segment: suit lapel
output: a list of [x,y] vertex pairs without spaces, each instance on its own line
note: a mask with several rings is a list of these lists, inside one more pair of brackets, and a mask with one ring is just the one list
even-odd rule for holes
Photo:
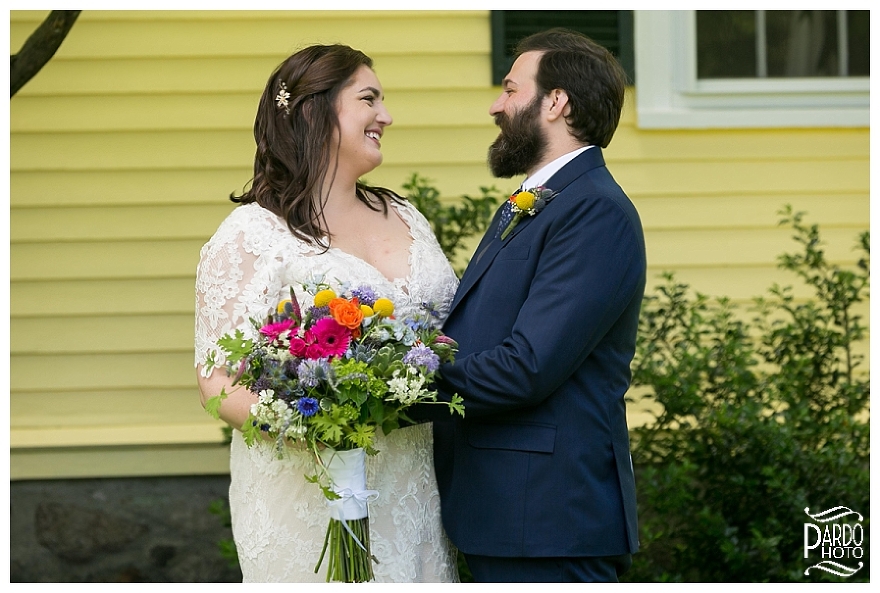
[[[494,237],[504,204],[498,210],[466,270],[462,278],[450,309],[450,315],[488,269],[500,250],[542,213],[522,218],[504,241]],[[600,147],[593,147],[580,154],[551,177],[546,186],[560,194],[576,179],[588,171],[605,165],[604,159]],[[564,196],[558,195],[544,208],[551,208],[556,199],[564,199]]]
[[463,297],[487,268],[492,259],[496,256],[502,246],[502,242],[494,237],[496,230],[501,218],[501,212],[505,206],[503,203],[496,213],[488,229],[484,235],[464,273],[450,309],[450,314]]

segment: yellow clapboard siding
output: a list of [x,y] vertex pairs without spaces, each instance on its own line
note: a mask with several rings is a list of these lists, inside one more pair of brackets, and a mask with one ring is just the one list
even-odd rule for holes
[[10,171],[47,169],[45,162],[52,163],[52,169],[141,169],[239,166],[243,163],[253,163],[253,136],[245,130],[221,131],[212,130],[193,133],[182,132],[94,133],[44,134],[12,134],[10,140]]
[[[194,387],[196,380],[192,340],[161,351],[149,353],[89,354],[80,355],[74,352],[58,355],[10,355],[10,390],[15,391],[28,391],[38,397],[42,391],[140,389],[152,388],[163,389],[171,388],[181,389]],[[110,415],[115,405],[111,402],[107,402]]]
[[779,130],[731,130],[719,135],[718,130],[679,130],[647,131],[628,126],[619,127],[607,151],[609,160],[622,161],[666,161],[672,153],[677,161],[699,161],[716,160],[733,161],[763,159],[771,161],[782,161],[792,159],[813,159],[819,154],[832,161],[862,158],[868,151],[870,136],[865,129],[817,129],[789,130],[781,134]]
[[210,205],[103,207],[56,208],[49,210],[42,208],[17,208],[10,211],[11,243],[25,242],[74,241],[187,239],[210,237],[235,205],[228,201]]
[[[230,93],[247,92],[259,97],[270,74],[289,54],[283,51],[269,56],[240,57],[124,59],[97,61],[76,61],[52,60],[16,94],[10,109],[15,109],[18,100],[39,97],[57,97],[59,88],[63,88],[67,96],[117,95],[142,94],[150,95],[179,93],[203,96]],[[409,89],[445,91],[452,89],[484,89],[490,84],[491,63],[488,54],[433,55],[413,52],[406,55],[374,55],[374,67],[386,92]]]
[[66,316],[89,315],[192,314],[194,303],[194,273],[178,278],[124,279],[101,280],[83,279],[39,281],[17,281],[10,284],[9,301],[11,318],[42,317],[62,313]]
[[[703,230],[687,229],[666,231],[662,230],[646,231],[645,236],[649,265],[658,268],[689,266],[723,266],[750,264],[774,264],[778,255],[787,251],[798,251],[790,237],[790,231],[783,229],[742,228],[738,229],[707,229]],[[854,256],[853,248],[856,244],[856,230],[847,228],[822,229],[823,240],[827,242],[825,256],[830,262],[839,263],[852,261]]]
[[232,193],[240,194],[242,188],[250,179],[253,173],[253,149],[248,159],[236,167],[188,169],[92,171],[67,171],[51,170],[17,171],[10,174],[11,204],[13,208],[25,206],[51,208],[69,206],[99,206],[161,204],[185,205],[190,204],[224,204],[233,207],[227,197]]
[[[11,208],[10,213],[11,243],[30,242],[171,239],[208,238],[234,207],[228,200],[211,204],[174,206],[162,205],[99,207]],[[777,227],[780,219],[779,211],[788,203],[796,210],[807,212],[806,221],[823,220],[823,227],[842,226],[868,227],[868,205],[863,196],[856,194],[846,194],[842,196],[728,196],[679,198],[667,197],[633,198],[647,230],[659,229]]]
[[675,195],[756,194],[783,192],[810,193],[818,192],[841,193],[867,192],[869,185],[869,161],[866,154],[864,158],[842,161],[831,161],[824,159],[772,162],[764,160],[750,161],[711,161],[703,162],[677,161],[669,154],[667,162],[621,162],[608,159],[608,166],[617,181],[631,195]]
[[[97,388],[87,391],[42,391],[38,394],[13,391],[10,395],[10,409],[13,420],[10,424],[12,430],[32,430],[46,425],[46,419],[54,416],[64,421],[56,423],[65,428],[101,428],[119,426],[156,426],[164,424],[171,426],[198,425],[220,425],[206,413],[199,402],[198,390],[194,385],[186,389],[158,389],[102,390]],[[114,404],[112,410],[107,410],[110,402]]]
[[[350,18],[344,10],[293,10],[283,11],[275,9],[255,10],[145,10],[125,9],[121,10],[92,10],[87,13],[89,20],[107,22],[126,21],[130,20],[139,21],[143,20],[158,21],[192,20],[207,21],[224,20],[231,21],[264,20],[278,15],[293,14],[304,19],[313,18]],[[25,23],[40,24],[50,11],[43,10],[10,10],[10,23]],[[424,10],[394,10],[376,16],[383,18],[390,16],[412,16],[424,14]],[[467,12],[455,10],[433,10],[430,15],[437,16]],[[359,15],[365,18],[375,15],[375,11],[359,11]],[[475,14],[485,14],[485,11],[476,11]]]
[[[229,446],[210,442],[209,444],[179,445],[80,447],[45,449],[15,449],[10,452],[9,472],[11,480],[132,477],[143,476],[229,474]],[[44,436],[48,441],[54,435],[48,430]]]
[[[28,206],[50,208],[69,206],[88,206],[188,204],[233,205],[228,199],[230,193],[240,194],[252,175],[252,153],[245,164],[226,168],[199,168],[183,170],[49,171],[15,171],[10,176],[12,207]],[[447,165],[432,163],[420,165],[395,165],[386,163],[365,177],[368,182],[388,187],[403,194],[402,184],[415,172],[430,179],[446,198],[458,197],[463,194],[478,195],[480,186],[495,186],[509,193],[518,186],[518,181],[493,178],[482,160],[477,163]]]
[[[249,92],[225,93],[133,95],[31,96],[17,97],[14,103],[15,115],[12,133],[113,131],[227,129],[251,132],[260,94],[259,88]],[[497,96],[492,89],[456,90],[390,90],[385,87],[385,104],[395,122],[389,132],[412,127],[482,126],[496,130],[487,109]],[[137,113],[140,117],[132,118],[131,113]]]
[[222,433],[219,425],[201,424],[190,425],[184,424],[177,425],[165,423],[158,426],[130,426],[120,425],[109,427],[43,428],[39,430],[27,429],[22,430],[10,429],[10,449],[53,449],[59,447],[125,446],[138,445],[167,444],[173,445],[186,444],[223,443]]
[[[46,168],[46,161],[51,162],[54,169],[135,169],[239,166],[253,163],[254,147],[252,133],[246,130],[206,130],[194,132],[180,131],[122,133],[12,134],[10,140],[11,152],[10,165],[13,172]],[[382,141],[382,150],[386,163],[416,165],[426,163],[467,163],[484,161],[488,145],[498,135],[492,128],[457,126],[453,127],[405,128],[388,130]]]
[[[395,11],[349,11],[300,13],[295,11],[270,12],[256,18],[242,19],[203,19],[196,17],[154,20],[151,12],[144,12],[138,19],[91,20],[89,11],[82,14],[58,51],[56,59],[102,59],[107,57],[206,56],[285,54],[311,43],[343,43],[370,53],[407,53],[416,48],[424,52],[438,53],[487,52],[491,42],[486,12],[452,11],[433,14],[431,19],[414,12],[399,13]],[[13,23],[10,28],[10,40],[13,53],[34,27],[34,23]]]
[[62,355],[71,352],[81,355],[96,353],[141,353],[164,352],[170,349],[177,350],[182,346],[193,342],[194,328],[194,314],[163,315],[89,316],[65,317],[64,312],[60,310],[57,315],[35,318],[12,318],[10,322],[10,338],[14,345],[11,351],[12,355],[35,354],[55,354]]
[[866,230],[869,222],[869,205],[863,193],[826,194],[778,193],[780,194],[691,196],[683,197],[664,195],[631,195],[646,229],[714,228],[735,227],[776,227],[781,217],[778,213],[789,203],[795,212],[806,212],[804,222],[822,221],[822,227],[855,225]]
[[10,281],[20,280],[146,278],[194,277],[203,240],[185,241],[166,241],[162,242],[144,241],[94,243],[14,244],[10,247]]
[[[130,169],[240,166],[253,160],[252,136],[244,131],[204,131],[196,133],[174,132],[35,134],[12,134],[10,141],[11,150],[10,163],[12,172],[45,168],[45,161],[52,162],[55,169]],[[620,183],[629,192],[636,195],[662,189],[664,193],[703,194],[722,191],[726,194],[786,191],[813,192],[821,191],[846,192],[866,191],[869,185],[868,162],[866,158],[836,161],[820,160],[751,161],[651,162],[622,162],[609,160],[609,166]],[[391,130],[383,141],[386,164],[376,172],[384,172],[384,167],[405,165],[417,169],[428,164],[464,164],[484,161],[486,149],[496,135],[495,130],[483,127],[462,127],[452,129],[432,128]]]
[[688,285],[692,290],[714,297],[727,297],[737,303],[748,303],[755,297],[769,297],[768,289],[774,284],[792,287],[795,298],[802,299],[813,298],[814,294],[812,289],[793,273],[779,268],[774,264],[723,266],[714,265],[706,266],[671,266],[649,265],[647,272],[646,293],[652,293],[660,286],[665,284],[665,279],[660,276],[668,272],[673,273],[676,281]]

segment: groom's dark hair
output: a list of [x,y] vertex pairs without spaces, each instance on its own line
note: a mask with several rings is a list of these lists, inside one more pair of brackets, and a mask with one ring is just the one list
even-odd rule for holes
[[532,51],[542,52],[536,76],[536,82],[539,93],[545,95],[555,89],[563,89],[569,97],[570,114],[566,119],[574,135],[579,141],[607,148],[618,125],[624,101],[626,74],[618,62],[609,51],[583,34],[564,28],[553,28],[532,35],[521,40],[516,47],[515,56]]

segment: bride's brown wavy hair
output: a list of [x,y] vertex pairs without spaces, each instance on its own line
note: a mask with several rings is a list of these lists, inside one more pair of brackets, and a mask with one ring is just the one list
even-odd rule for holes
[[[254,124],[254,137],[257,144],[251,188],[240,196],[230,195],[232,202],[245,204],[255,202],[286,220],[291,232],[300,239],[319,244],[322,237],[330,234],[324,219],[320,193],[328,176],[332,184],[337,163],[331,163],[331,140],[339,126],[335,104],[338,93],[350,83],[355,72],[362,66],[373,67],[372,59],[360,51],[344,45],[311,45],[290,56],[273,71],[261,96]],[[357,197],[373,210],[387,212],[389,200],[403,200],[392,191],[358,182],[356,188]],[[282,89],[282,81],[290,95],[287,101],[287,109],[278,105],[277,98]]]

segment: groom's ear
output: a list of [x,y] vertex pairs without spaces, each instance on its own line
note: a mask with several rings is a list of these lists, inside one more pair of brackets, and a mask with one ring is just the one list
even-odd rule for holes
[[547,115],[548,121],[552,122],[561,118],[564,120],[570,113],[569,97],[566,91],[562,89],[553,89],[548,94],[549,106]]

